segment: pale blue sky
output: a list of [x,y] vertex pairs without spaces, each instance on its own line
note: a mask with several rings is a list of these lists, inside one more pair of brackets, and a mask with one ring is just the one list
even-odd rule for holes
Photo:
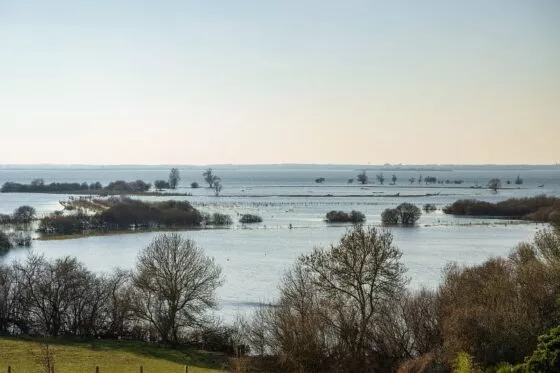
[[560,0],[393,1],[245,0],[154,1],[0,0],[0,163],[124,163],[147,164],[272,163],[550,163],[560,161]]

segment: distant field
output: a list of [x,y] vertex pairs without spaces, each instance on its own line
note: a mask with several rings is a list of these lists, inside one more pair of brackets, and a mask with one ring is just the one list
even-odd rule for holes
[[[189,373],[216,373],[221,372],[227,361],[227,356],[199,351],[162,348],[147,343],[122,341],[83,341],[45,340],[49,345],[49,349],[54,355],[56,373],[80,373],[95,372],[95,367],[99,366],[99,373],[138,373],[143,365],[143,373],[184,373],[186,364],[189,368]],[[44,346],[36,340],[26,340],[10,338],[0,338],[0,372],[6,372],[10,365],[12,373],[36,373],[43,372],[40,361],[44,353]]]

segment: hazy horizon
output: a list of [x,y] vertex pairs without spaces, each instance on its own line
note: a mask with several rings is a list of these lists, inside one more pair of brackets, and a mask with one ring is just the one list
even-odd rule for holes
[[386,163],[409,165],[549,165],[560,162],[560,2],[552,0],[513,0],[449,2],[439,0],[384,2],[357,0],[344,2],[311,0],[307,1],[163,1],[150,4],[130,0],[81,3],[69,0],[0,0],[0,163],[25,165],[223,165],[318,164],[380,166]]

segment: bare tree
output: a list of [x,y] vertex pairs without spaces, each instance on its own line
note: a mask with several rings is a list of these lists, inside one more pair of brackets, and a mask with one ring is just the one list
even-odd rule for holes
[[218,177],[216,177],[214,181],[214,187],[215,195],[218,196],[223,188],[222,184],[221,183],[221,179]]
[[163,342],[177,343],[185,328],[199,325],[205,310],[215,307],[215,290],[223,283],[220,267],[190,240],[184,238],[177,233],[159,235],[140,253],[133,278],[135,291],[134,306],[137,316],[150,323],[157,331]]
[[385,180],[385,179],[382,173],[378,173],[376,176],[376,178],[381,185],[383,185]]
[[209,184],[209,188],[213,188],[214,182],[216,181],[216,177],[213,173],[212,169],[210,168],[209,168],[203,172],[203,176],[205,181]]
[[496,178],[492,178],[494,179],[489,180],[487,185],[489,189],[494,190],[492,191],[497,192],[497,189],[501,188],[501,180]]
[[[385,231],[381,232],[373,228],[355,227],[343,236],[339,244],[328,249],[315,249],[311,254],[301,256],[295,267],[286,275],[280,286],[281,296],[278,305],[267,319],[270,326],[270,334],[260,332],[255,335],[258,342],[264,337],[272,343],[269,348],[278,350],[293,370],[308,372],[344,372],[357,373],[380,370],[387,360],[388,353],[379,343],[379,323],[383,317],[387,302],[393,301],[402,295],[407,281],[404,276],[405,269],[400,260],[401,252],[392,243],[392,235]],[[262,319],[257,325],[262,330]]]
[[368,183],[368,179],[367,175],[365,171],[363,171],[359,174],[358,174],[356,179],[363,185]]
[[169,175],[169,187],[172,189],[176,189],[180,180],[180,174],[178,169],[176,168],[172,168]]

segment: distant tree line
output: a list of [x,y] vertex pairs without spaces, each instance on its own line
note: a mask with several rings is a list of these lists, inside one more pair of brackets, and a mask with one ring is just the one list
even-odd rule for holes
[[74,258],[68,257],[50,261],[40,256],[29,256],[27,260],[9,265],[0,265],[0,333],[6,335],[70,336],[104,338],[150,339],[172,344],[188,341],[195,335],[203,335],[199,330],[210,325],[207,320],[206,311],[216,306],[215,291],[223,282],[221,268],[193,242],[177,234],[163,234],[158,236],[139,254],[134,271],[116,270],[108,274],[94,274]]

